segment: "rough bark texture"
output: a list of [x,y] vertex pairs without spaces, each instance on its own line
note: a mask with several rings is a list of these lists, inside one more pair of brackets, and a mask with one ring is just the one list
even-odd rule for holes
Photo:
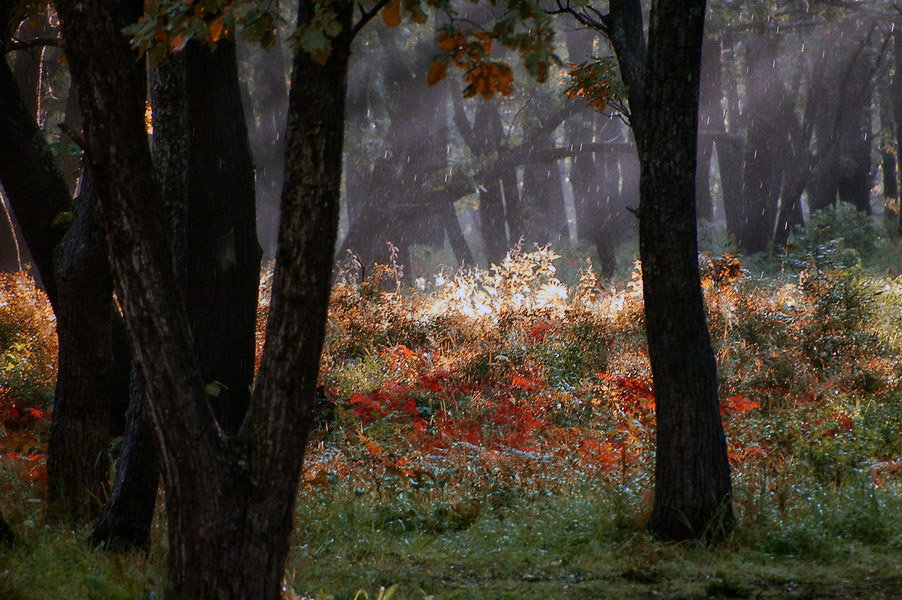
[[[90,195],[90,182],[83,186],[84,199],[78,203],[66,241],[58,247],[66,225],[53,226],[54,220],[72,207],[66,182],[48,150],[34,117],[22,100],[5,60],[0,61],[0,143],[4,150],[0,155],[0,177],[27,244],[31,249],[35,265],[56,313],[60,344],[59,367],[48,457],[51,501],[73,515],[92,514],[103,500],[107,483],[106,440],[117,421],[113,413],[125,411],[116,401],[122,387],[111,362],[111,354],[128,355],[121,344],[111,346],[111,289],[103,236]],[[8,16],[9,2],[0,3],[0,21],[5,23]],[[57,265],[54,273],[54,248]]]
[[[214,51],[190,41],[183,55],[171,57],[156,69],[151,80],[154,105],[154,158],[163,185],[172,246],[187,300],[194,346],[205,382],[219,386],[213,405],[218,425],[228,434],[236,433],[246,412],[253,378],[254,336],[260,253],[256,240],[253,171],[238,82],[234,42],[222,41]],[[112,498],[92,539],[116,548],[147,547],[160,468],[146,415],[140,404],[140,383],[136,381],[124,451],[118,467]]]
[[657,408],[657,441],[654,508],[648,527],[657,536],[668,540],[716,536],[728,529],[732,523],[731,488],[725,438],[719,414],[716,366],[706,323],[698,270],[694,192],[695,188],[696,140],[700,60],[705,9],[705,0],[656,0],[652,3],[647,66],[641,122],[634,121],[641,164],[640,245],[648,342]]
[[[127,7],[95,0],[60,0],[57,4],[66,34],[68,58],[80,90],[88,140],[120,295],[147,396],[146,404],[158,439],[164,470],[169,522],[169,579],[175,594],[196,600],[278,599],[302,459],[313,411],[313,399],[324,332],[339,204],[347,65],[350,52],[351,3],[331,3],[345,32],[332,40],[332,54],[323,67],[301,52],[295,56],[287,145],[287,170],[266,348],[249,410],[239,433],[231,436],[218,427],[193,346],[186,307],[158,208],[162,199],[143,130],[143,74],[120,30],[140,12],[140,1]],[[314,17],[316,5],[302,1],[298,19],[303,26]]]
[[[129,402],[122,452],[117,461],[112,492],[90,539],[91,545],[101,545],[116,551],[149,548],[152,522],[162,467],[159,460],[153,428],[144,405],[143,385],[137,367],[130,369]],[[152,149],[154,162],[163,193],[162,203],[168,242],[172,249],[177,270],[184,277],[186,269],[188,211],[187,206],[188,139],[185,82],[186,77],[184,53],[177,53],[150,70],[150,104],[154,107]]]
[[57,247],[55,278],[58,290],[58,300],[55,307],[59,345],[59,363],[48,452],[48,497],[51,503],[73,517],[97,517],[108,496],[110,415],[115,391],[112,328],[112,281],[108,263],[106,242],[100,222],[92,179],[89,172],[83,179],[73,219],[61,244]]

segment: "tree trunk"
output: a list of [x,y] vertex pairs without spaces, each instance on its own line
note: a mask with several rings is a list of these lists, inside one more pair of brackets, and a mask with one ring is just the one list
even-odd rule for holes
[[657,435],[654,508],[648,527],[656,536],[665,539],[709,538],[723,535],[732,525],[731,488],[725,437],[719,414],[716,367],[706,322],[698,269],[694,194],[700,59],[705,9],[705,0],[656,0],[652,3],[646,81],[641,121],[634,122],[641,163],[640,246],[648,343],[656,399]]
[[22,257],[15,225],[12,216],[12,214],[7,204],[5,194],[0,185],[0,221],[0,272],[14,272],[23,269]]
[[149,550],[151,529],[161,471],[152,425],[148,419],[144,404],[140,377],[136,369],[131,376],[129,409],[122,453],[116,465],[115,477],[110,498],[89,540],[92,546],[103,546],[114,551]]
[[112,329],[112,281],[108,263],[106,242],[99,218],[92,179],[89,173],[83,178],[74,217],[62,242],[56,250],[56,277],[58,300],[55,309],[59,342],[59,370],[54,397],[47,466],[49,501],[72,518],[97,518],[108,496],[110,416],[115,392]]
[[[198,600],[278,599],[302,459],[313,412],[313,400],[325,327],[335,238],[338,224],[347,64],[350,53],[351,5],[345,2],[331,3],[344,32],[332,39],[331,55],[323,67],[302,51],[296,52],[290,104],[286,179],[266,346],[250,407],[239,432],[230,436],[218,426],[192,344],[192,335],[165,228],[156,214],[162,199],[143,130],[143,74],[120,28],[140,13],[140,2],[129,10],[97,0],[59,0],[57,6],[65,28],[70,65],[80,90],[92,163],[95,170],[119,293],[147,394],[147,404],[163,459],[169,521],[169,577],[174,594]],[[318,7],[307,0],[300,5],[299,25],[309,25]]]
[[195,348],[206,384],[217,382],[218,392],[214,406],[219,425],[228,433],[237,433],[246,412],[254,375],[256,312],[261,254],[256,234],[254,172],[241,98],[234,41],[223,40],[212,51],[200,42],[189,42],[185,50],[187,121],[188,127],[187,230],[187,268],[184,283]]
[[[56,315],[60,342],[59,368],[48,458],[51,500],[65,510],[80,513],[92,505],[95,510],[104,497],[108,477],[107,442],[116,409],[117,371],[109,361],[112,353],[122,352],[121,345],[111,346],[111,291],[102,230],[92,214],[92,200],[85,199],[77,209],[66,242],[57,252],[58,272],[54,273],[54,253],[65,231],[65,216],[72,208],[67,185],[44,141],[43,135],[22,99],[5,60],[0,60],[0,136],[0,178]],[[0,22],[7,23],[9,3],[0,5]],[[87,182],[84,188],[86,195],[91,187]]]

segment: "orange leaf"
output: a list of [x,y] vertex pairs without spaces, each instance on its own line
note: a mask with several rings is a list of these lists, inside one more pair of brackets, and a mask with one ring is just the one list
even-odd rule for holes
[[491,36],[487,33],[483,32],[478,32],[474,34],[475,38],[480,41],[483,49],[484,56],[487,56],[491,54],[493,44],[493,40]]
[[438,41],[439,46],[443,52],[449,53],[456,48],[457,44],[456,40],[452,37],[445,35]]
[[169,39],[169,46],[171,51],[174,52],[180,51],[185,45],[186,41],[183,35],[179,34]]
[[447,60],[438,60],[433,63],[428,72],[427,79],[427,84],[431,86],[436,84],[444,78],[446,74],[447,64]]
[[382,18],[386,25],[390,27],[395,27],[401,24],[400,13],[400,0],[394,0],[386,6],[382,12]]
[[210,41],[215,42],[219,40],[223,36],[224,27],[222,23],[221,17],[214,21],[209,24],[210,37]]

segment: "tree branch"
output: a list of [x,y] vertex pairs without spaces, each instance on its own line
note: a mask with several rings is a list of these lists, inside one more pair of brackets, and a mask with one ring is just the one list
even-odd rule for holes
[[364,11],[361,3],[358,4],[362,14],[359,20],[351,27],[351,38],[353,39],[369,22],[380,10],[388,4],[392,0],[381,0],[369,11]]
[[24,51],[38,47],[63,47],[62,39],[54,37],[41,37],[23,41],[12,37],[4,49],[4,54],[14,51]]

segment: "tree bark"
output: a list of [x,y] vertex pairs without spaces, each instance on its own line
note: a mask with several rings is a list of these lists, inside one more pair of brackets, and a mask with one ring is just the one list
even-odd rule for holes
[[219,387],[213,408],[219,424],[228,434],[237,432],[246,412],[254,377],[256,312],[261,254],[256,234],[254,173],[238,78],[235,42],[223,39],[212,51],[200,42],[188,42],[185,51],[187,124],[188,129],[187,224],[187,265],[184,282],[195,349],[205,382]]
[[109,501],[91,535],[89,542],[92,546],[102,546],[114,551],[149,550],[151,529],[161,471],[152,425],[147,416],[143,401],[142,386],[138,372],[134,370],[131,377],[130,394],[127,422],[122,453],[116,465],[115,477]]
[[112,330],[112,281],[108,263],[106,242],[100,221],[90,172],[83,178],[74,217],[62,242],[57,248],[55,280],[58,288],[58,299],[55,309],[59,342],[59,370],[54,397],[47,466],[48,474],[48,499],[73,519],[96,518],[108,496],[110,419],[116,387],[115,382]]
[[705,0],[655,0],[652,5],[642,119],[634,122],[641,163],[640,245],[647,334],[656,402],[657,428],[654,508],[648,527],[657,537],[674,540],[718,537],[730,529],[733,520],[730,477],[725,438],[719,414],[716,367],[705,318],[698,268],[694,193],[700,60],[705,10]]
[[[143,73],[120,29],[138,16],[140,5],[126,7],[93,0],[60,0],[57,4],[66,34],[68,57],[80,90],[88,143],[97,181],[119,293],[147,395],[147,404],[163,460],[169,522],[169,578],[174,594],[198,600],[278,599],[303,454],[313,414],[313,400],[324,333],[339,207],[347,66],[350,53],[352,5],[348,2],[331,3],[344,32],[332,39],[332,54],[322,66],[300,50],[295,54],[287,144],[287,170],[266,347],[251,403],[238,434],[230,435],[218,426],[194,350],[187,311],[163,225],[157,215],[161,197],[143,130]],[[310,24],[318,6],[306,0],[300,6],[299,25]]]

